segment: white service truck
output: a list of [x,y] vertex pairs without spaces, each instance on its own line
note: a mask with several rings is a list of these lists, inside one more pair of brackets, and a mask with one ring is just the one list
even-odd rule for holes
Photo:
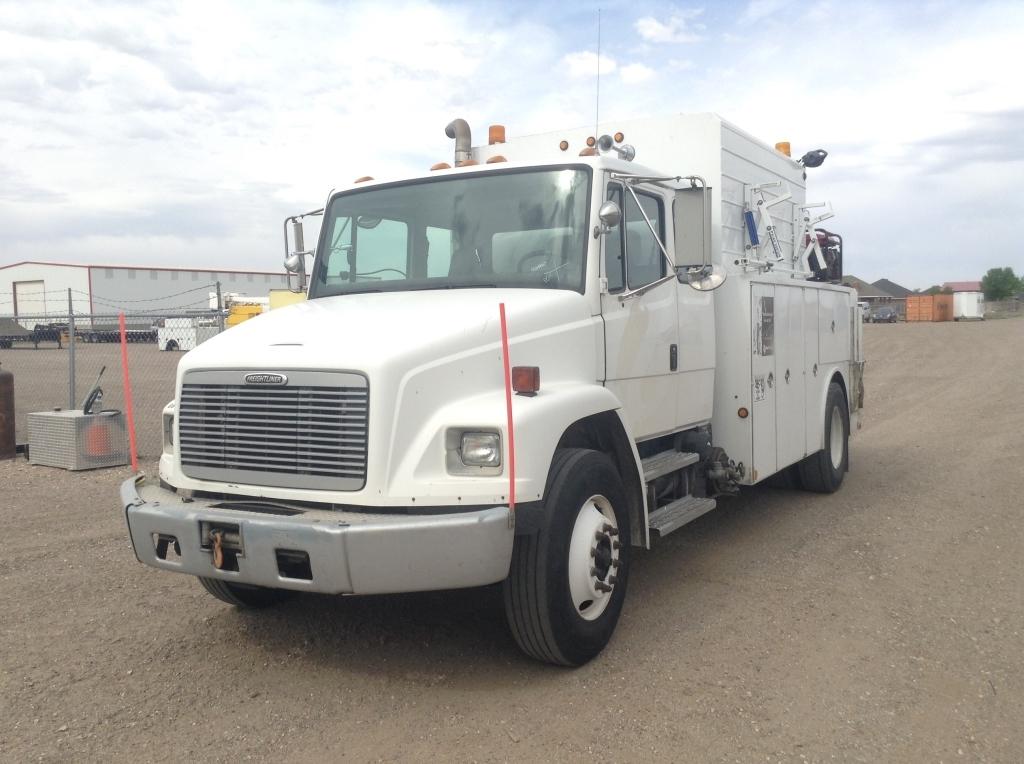
[[174,317],[170,318],[159,319],[156,324],[157,329],[156,336],[158,349],[162,351],[191,351],[199,345],[220,333],[220,328],[217,319],[205,317]]
[[825,158],[821,150],[795,161],[712,114],[676,116],[505,140],[503,129],[491,128],[489,144],[474,147],[463,119],[449,125],[456,158],[417,176],[385,180],[363,178],[326,199],[316,252],[302,253],[302,215],[285,222],[296,242],[285,265],[306,285],[308,299],[206,341],[179,362],[175,399],[163,412],[164,442],[157,483],[141,478],[124,483],[121,498],[136,556],[148,566],[197,576],[211,594],[238,607],[266,607],[296,592],[374,594],[501,584],[510,629],[521,648],[536,659],[562,665],[581,665],[603,650],[620,616],[634,553],[714,508],[717,498],[775,476],[811,491],[835,492],[848,468],[848,442],[862,406],[861,322],[854,291],[842,286],[842,239],[815,226],[832,213],[805,200],[806,171]]

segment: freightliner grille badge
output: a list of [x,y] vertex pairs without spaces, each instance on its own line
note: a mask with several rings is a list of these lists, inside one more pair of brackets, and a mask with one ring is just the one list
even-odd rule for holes
[[287,378],[284,374],[268,373],[252,373],[245,376],[244,380],[246,384],[255,385],[283,385],[287,383]]

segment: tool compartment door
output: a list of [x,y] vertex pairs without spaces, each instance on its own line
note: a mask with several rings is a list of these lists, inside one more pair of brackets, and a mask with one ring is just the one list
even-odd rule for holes
[[776,392],[777,386],[775,344],[776,332],[775,285],[755,283],[751,285],[752,354],[751,361],[751,407],[753,447],[752,481],[757,482],[774,473],[777,468],[776,437]]
[[846,293],[823,289],[819,293],[819,324],[818,328],[819,346],[819,358],[821,364],[837,363],[849,360],[850,338],[850,331],[848,307],[849,300]]
[[805,417],[806,413],[806,393],[804,327],[804,288],[778,285],[775,289],[775,310],[776,412],[777,468],[781,469],[802,459],[806,453]]

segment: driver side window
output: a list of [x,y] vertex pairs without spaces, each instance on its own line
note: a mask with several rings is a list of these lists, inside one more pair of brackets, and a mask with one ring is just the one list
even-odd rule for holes
[[664,242],[663,202],[659,197],[638,192],[639,207],[631,194],[618,184],[610,184],[607,199],[617,203],[623,212],[622,222],[605,237],[605,272],[610,292],[620,291],[625,284],[631,289],[638,289],[666,276],[666,262],[662,251],[641,211],[643,210],[660,239]]

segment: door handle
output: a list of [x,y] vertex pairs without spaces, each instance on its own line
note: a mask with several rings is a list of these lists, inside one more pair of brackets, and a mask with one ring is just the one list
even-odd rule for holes
[[767,383],[768,387],[773,387],[774,381],[774,376],[773,372],[770,372],[767,378]]
[[785,378],[786,383],[789,383],[790,379],[790,371],[788,368],[785,373],[784,380]]
[[678,367],[678,349],[676,344],[670,344],[670,371],[676,371]]

